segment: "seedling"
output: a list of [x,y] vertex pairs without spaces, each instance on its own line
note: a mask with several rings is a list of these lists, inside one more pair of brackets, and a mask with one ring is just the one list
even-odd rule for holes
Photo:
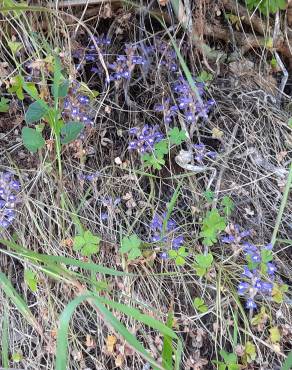
[[173,250],[173,249],[169,251],[169,257],[174,260],[176,265],[179,266],[183,266],[185,263],[186,262],[185,259],[189,254],[186,250],[186,248],[185,247],[181,247],[177,250]]
[[193,265],[194,269],[195,269],[198,276],[201,277],[205,276],[211,267],[213,262],[213,255],[210,253],[209,253],[205,255],[204,254],[200,254],[195,256],[195,261],[196,261]]
[[123,254],[127,254],[128,258],[128,260],[134,260],[142,256],[142,253],[140,248],[141,246],[141,240],[137,237],[138,236],[134,234],[129,237],[124,237],[121,244],[120,251]]
[[78,251],[80,251],[83,256],[85,256],[90,257],[90,256],[99,252],[99,246],[101,239],[99,236],[92,234],[92,232],[88,230],[82,234],[75,237],[73,243],[73,250]]

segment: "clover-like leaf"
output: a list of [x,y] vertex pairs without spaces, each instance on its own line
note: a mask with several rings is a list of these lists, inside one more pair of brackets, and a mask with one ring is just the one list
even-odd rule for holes
[[180,145],[186,140],[187,136],[185,131],[181,130],[180,131],[178,127],[173,127],[168,133],[169,140],[171,145]]
[[138,236],[134,234],[129,237],[124,237],[121,244],[120,251],[123,254],[127,253],[128,254],[128,258],[129,260],[133,260],[141,256],[142,254],[140,248],[141,244],[141,240],[137,237]]

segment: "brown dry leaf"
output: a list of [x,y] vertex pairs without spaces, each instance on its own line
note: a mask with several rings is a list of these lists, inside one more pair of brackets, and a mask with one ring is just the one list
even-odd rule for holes
[[114,353],[114,348],[117,341],[117,340],[116,336],[112,335],[108,335],[108,336],[106,340],[106,347],[108,352],[110,353]]
[[281,151],[281,152],[276,154],[276,158],[279,163],[280,163],[284,160],[288,153],[287,151]]
[[121,367],[122,366],[124,361],[124,357],[120,354],[116,357],[115,361],[115,365],[118,367]]
[[85,344],[87,348],[94,348],[96,347],[96,343],[92,337],[88,334],[86,336],[86,340]]
[[52,152],[54,147],[54,140],[49,139],[47,140],[46,141],[46,146],[49,152]]
[[69,239],[65,239],[61,241],[61,245],[63,246],[71,249],[73,246],[73,239],[71,238],[67,238]]
[[169,0],[157,0],[159,1],[159,5],[164,6],[166,6],[168,4]]
[[40,90],[40,94],[39,95],[41,99],[47,101],[49,99],[50,95],[49,91],[47,86],[41,86]]
[[110,3],[106,3],[103,8],[100,14],[101,18],[107,19],[105,18],[111,18],[113,14],[111,5]]
[[212,137],[216,139],[220,139],[222,138],[224,133],[218,128],[216,127],[212,129]]
[[2,83],[2,79],[4,79],[9,76],[9,64],[6,62],[1,62],[0,65],[0,86]]

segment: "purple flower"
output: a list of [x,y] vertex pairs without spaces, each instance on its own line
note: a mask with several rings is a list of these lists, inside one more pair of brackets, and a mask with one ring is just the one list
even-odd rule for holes
[[246,308],[250,310],[252,309],[256,309],[257,307],[257,306],[253,299],[251,298],[249,298],[246,302]]
[[18,195],[20,188],[19,182],[14,179],[12,174],[8,172],[0,172],[0,233],[2,229],[7,229],[11,225],[14,220],[16,216],[15,208],[18,201]]
[[210,158],[215,159],[217,155],[217,153],[213,151],[209,151],[203,143],[198,143],[200,144],[194,144],[193,147],[195,151],[195,157],[196,161],[201,162],[205,159],[206,159]]
[[266,264],[267,268],[267,272],[269,275],[273,275],[277,270],[276,266],[272,263],[268,263]]
[[133,128],[135,129],[130,129],[130,134],[136,136],[136,138],[129,143],[128,149],[131,150],[137,150],[140,154],[144,154],[148,152],[150,152],[151,153],[154,149],[154,145],[160,141],[164,138],[164,136],[159,130],[158,126],[150,126],[146,124],[141,129]]
[[241,295],[245,294],[248,289],[250,288],[250,285],[246,282],[240,282],[238,286],[238,294]]

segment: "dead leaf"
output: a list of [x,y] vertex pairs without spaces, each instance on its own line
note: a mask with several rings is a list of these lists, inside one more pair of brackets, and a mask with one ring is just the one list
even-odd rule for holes
[[115,365],[118,367],[121,367],[122,366],[124,361],[124,357],[120,354],[116,357],[115,361]]
[[222,138],[224,133],[218,128],[216,127],[212,129],[212,137],[216,139],[220,139]]
[[117,341],[117,340],[116,336],[112,335],[108,335],[108,336],[106,340],[106,347],[108,352],[110,353],[114,353],[114,348]]
[[105,18],[111,18],[113,14],[111,5],[110,3],[106,3],[103,8],[101,12],[100,13],[101,18],[107,19]]
[[92,337],[88,334],[86,336],[86,340],[85,344],[87,348],[94,348],[96,347],[96,343]]
[[169,0],[159,0],[159,5],[164,6],[166,6],[168,4]]

